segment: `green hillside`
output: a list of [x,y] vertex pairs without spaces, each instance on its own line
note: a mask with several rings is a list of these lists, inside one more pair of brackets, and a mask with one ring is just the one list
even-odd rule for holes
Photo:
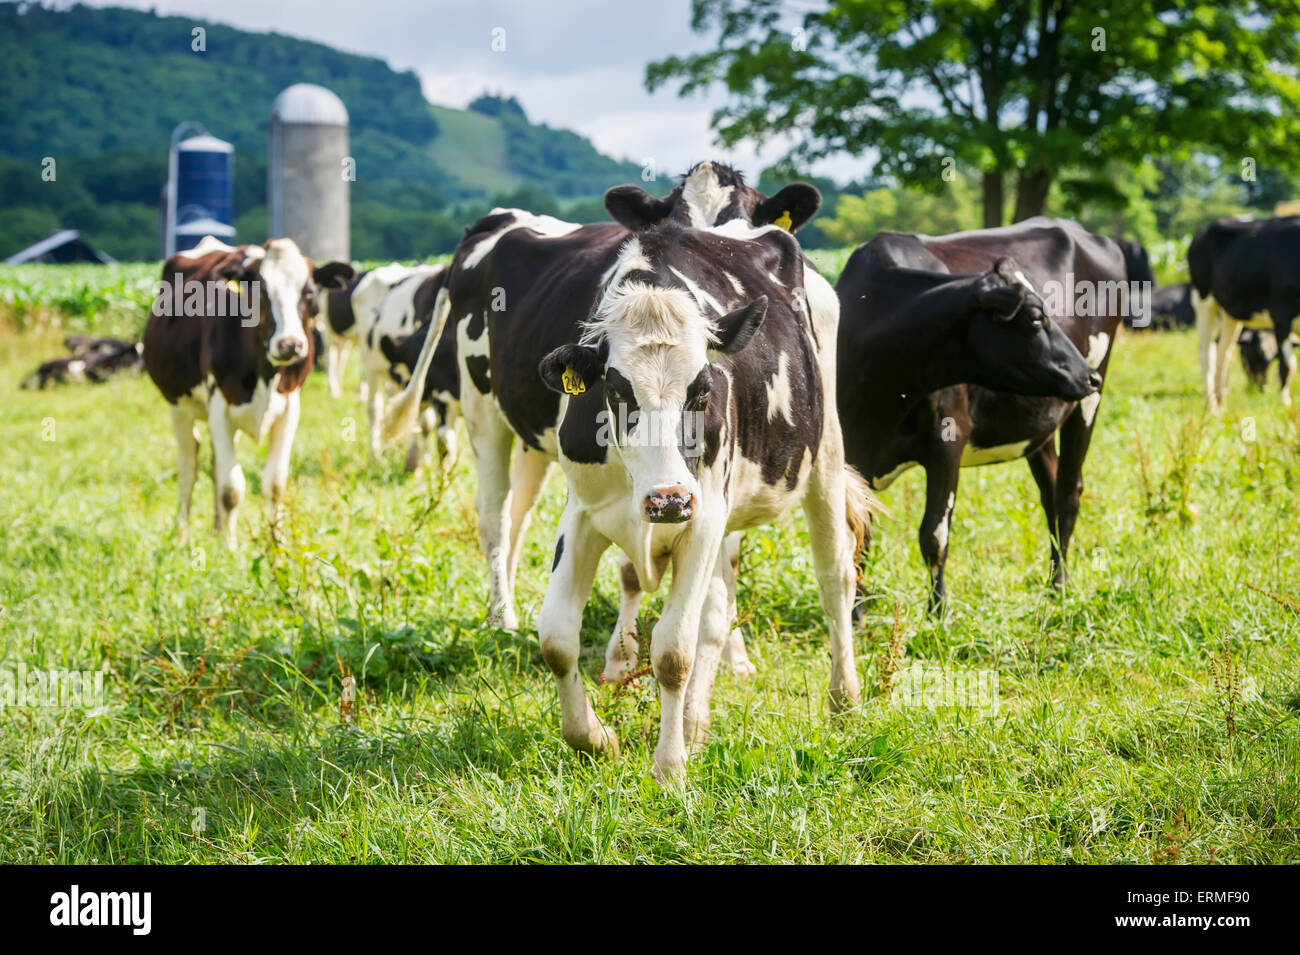
[[[606,187],[635,178],[638,167],[605,157],[576,133],[532,124],[514,100],[483,96],[466,111],[429,105],[413,72],[399,73],[377,58],[345,53],[319,43],[142,11],[81,7],[56,10],[0,2],[0,194],[0,256],[10,254],[58,227],[81,229],[94,243],[120,259],[147,259],[156,255],[156,202],[165,177],[167,139],[176,123],[193,118],[236,146],[235,212],[242,238],[262,238],[265,229],[266,125],[271,103],[281,89],[296,82],[315,82],[334,90],[349,109],[351,146],[359,174],[353,189],[353,250],[361,258],[410,258],[449,250],[461,233],[461,225],[497,201],[539,192],[587,210]],[[41,177],[45,157],[56,160],[57,176],[52,182]],[[203,49],[195,50],[194,27],[205,29]]]

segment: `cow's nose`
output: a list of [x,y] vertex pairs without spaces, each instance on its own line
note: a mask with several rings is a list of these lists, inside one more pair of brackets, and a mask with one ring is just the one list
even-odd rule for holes
[[1103,382],[1102,376],[1098,373],[1094,371],[1089,376],[1089,384],[1093,392],[1100,390]]
[[273,358],[279,361],[293,361],[305,357],[307,350],[307,343],[305,339],[295,336],[286,336],[277,342],[273,349]]
[[679,523],[692,519],[695,502],[694,495],[683,485],[672,485],[654,488],[643,500],[643,515],[645,520],[652,523]]

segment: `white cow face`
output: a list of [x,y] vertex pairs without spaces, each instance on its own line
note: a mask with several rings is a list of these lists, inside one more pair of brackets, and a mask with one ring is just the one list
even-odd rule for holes
[[765,316],[768,302],[765,296],[724,316],[715,324],[706,321],[693,297],[684,290],[630,282],[606,293],[588,330],[588,343],[564,346],[548,355],[541,364],[542,378],[556,391],[573,395],[599,390],[603,397],[593,425],[597,443],[606,447],[606,463],[624,468],[642,518],[649,523],[678,523],[691,520],[699,506],[698,460],[703,451],[704,421],[716,376],[711,360],[716,354],[736,352],[750,341]]
[[355,273],[349,264],[334,262],[317,267],[302,253],[291,239],[273,239],[266,244],[264,255],[235,278],[258,283],[261,290],[261,326],[268,359],[273,365],[284,366],[301,362],[311,354],[311,322],[317,311],[318,290],[335,290],[344,288]]

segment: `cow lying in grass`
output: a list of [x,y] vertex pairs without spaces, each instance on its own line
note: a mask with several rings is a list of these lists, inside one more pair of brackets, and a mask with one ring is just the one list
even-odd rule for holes
[[162,288],[153,306],[143,339],[143,365],[171,407],[173,429],[178,447],[179,501],[176,525],[181,539],[187,538],[190,501],[196,477],[198,440],[194,425],[197,419],[207,419],[212,440],[216,529],[230,549],[236,546],[235,512],[245,493],[245,480],[234,450],[238,431],[270,442],[262,483],[273,520],[287,483],[291,446],[299,418],[299,391],[312,367],[314,349],[311,325],[320,288],[342,288],[354,273],[350,264],[334,262],[316,267],[290,239],[271,239],[263,246],[228,247],[208,237],[193,253],[179,253],[164,263]]
[[65,345],[72,354],[44,362],[21,382],[23,389],[43,389],[52,384],[65,384],[78,382],[103,383],[121,372],[138,372],[142,366],[142,345],[138,342],[82,335],[66,337]]
[[670,562],[673,580],[651,640],[651,660],[660,689],[661,719],[653,771],[662,782],[679,778],[684,769],[688,744],[698,745],[708,736],[710,699],[717,667],[730,631],[728,534],[771,522],[801,503],[806,516],[831,645],[830,697],[835,710],[859,699],[850,620],[854,577],[851,525],[866,524],[870,497],[864,482],[845,466],[839,423],[830,399],[835,389],[835,312],[808,308],[803,254],[794,238],[782,228],[736,220],[701,230],[671,223],[642,232],[622,244],[579,342],[556,347],[541,363],[541,378],[562,398],[557,441],[570,492],[557,532],[554,562],[538,624],[542,652],[559,692],[563,736],[574,749],[616,753],[618,740],[593,712],[578,669],[580,623],[600,558],[612,543],[625,554],[643,588],[656,591]]

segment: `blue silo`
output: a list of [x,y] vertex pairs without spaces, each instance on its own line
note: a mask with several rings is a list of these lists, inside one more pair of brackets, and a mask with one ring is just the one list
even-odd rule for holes
[[[183,124],[174,132],[170,161],[172,191],[169,204],[165,254],[192,248],[207,234],[228,242],[234,241],[233,213],[234,149],[232,145],[212,136],[196,124]],[[188,128],[198,128],[193,134],[180,138]]]

